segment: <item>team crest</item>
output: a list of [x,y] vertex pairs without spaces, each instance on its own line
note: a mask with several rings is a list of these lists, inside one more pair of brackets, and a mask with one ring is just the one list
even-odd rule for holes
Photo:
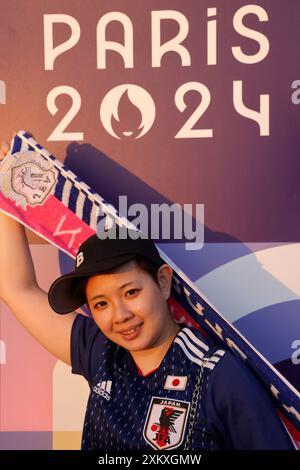
[[17,206],[20,205],[26,210],[27,205],[33,206],[43,204],[49,195],[53,193],[57,179],[57,173],[52,163],[43,158],[35,152],[30,151],[21,152],[8,156],[1,168],[0,177],[0,184],[3,194],[7,197],[15,201]]
[[144,429],[144,439],[154,448],[160,450],[164,450],[178,447],[182,443],[187,421],[190,403],[166,398],[152,397],[148,412]]

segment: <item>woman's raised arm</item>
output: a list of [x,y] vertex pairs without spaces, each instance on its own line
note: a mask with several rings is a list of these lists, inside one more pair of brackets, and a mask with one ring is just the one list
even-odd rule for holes
[[[17,319],[36,340],[55,356],[70,365],[70,341],[72,324],[76,316],[75,312],[65,315],[59,315],[49,306],[47,293],[39,287],[24,227],[19,223],[0,211],[0,241],[1,245],[0,256],[0,298],[5,301]],[[9,149],[3,143],[0,150],[0,161]]]

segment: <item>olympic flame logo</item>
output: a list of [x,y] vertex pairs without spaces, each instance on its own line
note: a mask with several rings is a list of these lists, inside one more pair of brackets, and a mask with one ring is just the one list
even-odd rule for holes
[[109,91],[105,96],[101,104],[100,111],[100,118],[103,125],[107,132],[112,136],[118,139],[125,138],[137,139],[143,136],[149,131],[153,124],[155,117],[155,104],[150,94],[144,88],[131,84],[125,84],[116,87]]

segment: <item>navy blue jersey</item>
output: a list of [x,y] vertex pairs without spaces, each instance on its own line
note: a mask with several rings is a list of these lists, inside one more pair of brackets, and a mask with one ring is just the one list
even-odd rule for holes
[[[82,437],[82,450],[163,450],[175,448],[184,449],[188,440],[190,449],[295,449],[275,410],[273,402],[263,386],[246,366],[230,352],[204,338],[202,334],[196,329],[183,326],[175,338],[158,369],[145,376],[140,375],[130,353],[106,338],[92,319],[78,315],[73,325],[71,339],[71,350],[72,372],[83,375],[89,383],[90,391]],[[197,404],[195,424],[191,427],[191,410]],[[197,380],[200,385],[198,397],[194,394]]]

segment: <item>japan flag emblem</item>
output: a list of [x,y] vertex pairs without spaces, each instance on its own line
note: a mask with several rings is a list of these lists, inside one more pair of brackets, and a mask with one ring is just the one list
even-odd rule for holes
[[183,391],[186,389],[188,377],[186,376],[174,376],[168,375],[165,382],[164,389],[170,390],[174,390]]
[[144,438],[155,450],[164,450],[179,447],[183,441],[188,415],[190,403],[179,400],[174,400],[166,398],[152,397],[147,416],[144,429]]

